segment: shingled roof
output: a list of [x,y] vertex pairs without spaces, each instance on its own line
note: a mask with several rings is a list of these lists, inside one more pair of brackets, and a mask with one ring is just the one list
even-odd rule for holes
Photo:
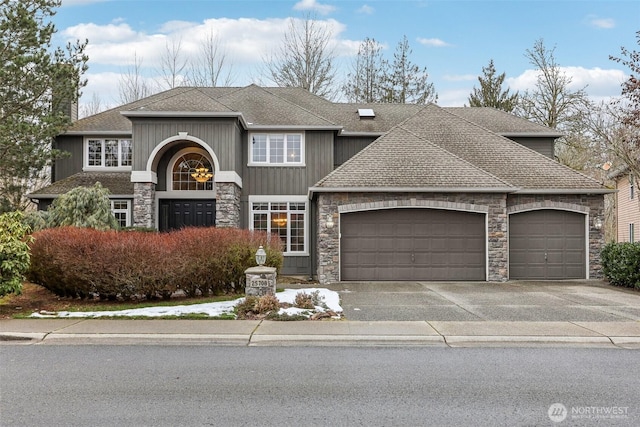
[[429,104],[411,117],[392,129],[316,184],[312,191],[350,191],[356,188],[371,190],[416,188],[425,191],[440,189],[448,191],[464,191],[473,189],[491,191],[546,192],[552,191],[573,192],[604,192],[608,191],[597,181],[560,164],[553,160],[472,122],[446,109]]
[[[376,134],[381,135],[421,110],[425,106],[413,104],[372,104],[334,103],[300,88],[262,87],[253,84],[245,87],[178,87],[76,121],[67,133],[72,134],[103,133],[132,133],[132,123],[126,115],[163,114],[188,115],[193,114],[242,116],[246,125],[252,127],[326,127],[339,129],[345,134]],[[502,135],[562,136],[555,131],[493,108],[446,107],[445,109]],[[371,108],[376,116],[372,119],[362,119],[358,114],[358,109]]]
[[133,196],[134,190],[130,172],[80,172],[56,182],[41,189],[29,194],[28,197],[33,199],[44,198],[54,198],[67,192],[77,187],[92,187],[96,182],[100,182],[102,186],[108,189],[111,195],[120,196]]

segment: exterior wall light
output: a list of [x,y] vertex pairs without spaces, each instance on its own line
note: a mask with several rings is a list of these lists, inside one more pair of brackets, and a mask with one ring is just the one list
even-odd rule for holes
[[593,223],[594,228],[598,230],[602,229],[603,224],[601,219],[599,217],[595,217]]
[[334,226],[335,225],[333,221],[333,217],[330,213],[327,217],[326,227],[329,229],[332,229]]
[[259,246],[259,248],[256,253],[255,258],[256,262],[259,266],[263,266],[265,264],[267,255],[263,247],[264,246]]

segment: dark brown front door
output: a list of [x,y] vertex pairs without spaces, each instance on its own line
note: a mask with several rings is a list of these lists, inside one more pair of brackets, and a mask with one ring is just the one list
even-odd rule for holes
[[215,216],[216,209],[215,204],[215,200],[183,199],[174,199],[172,200],[160,200],[160,208],[159,227],[160,231],[165,231],[193,226],[198,227],[204,227],[215,226]]
[[485,214],[433,209],[416,209],[408,208],[368,211],[342,214],[340,228],[341,280],[380,280],[384,281],[431,280],[486,280],[486,255]]
[[509,273],[510,279],[540,279],[544,280],[561,279],[586,279],[586,266],[585,215],[573,212],[549,209],[524,212],[510,215],[509,220]]

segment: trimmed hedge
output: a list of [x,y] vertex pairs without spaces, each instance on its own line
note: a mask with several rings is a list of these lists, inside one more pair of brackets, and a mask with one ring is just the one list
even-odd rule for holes
[[31,246],[31,266],[28,276],[30,280],[45,287],[60,296],[87,298],[96,296],[104,299],[154,298],[169,298],[174,292],[181,290],[189,296],[244,292],[244,271],[255,264],[255,252],[261,244],[267,252],[267,264],[279,269],[283,262],[281,241],[277,238],[268,239],[266,233],[226,228],[187,228],[167,233],[152,233],[141,231],[101,231],[90,228],[63,227],[43,230],[34,234],[34,240]]
[[602,249],[601,258],[603,273],[607,280],[613,285],[639,289],[640,291],[640,242],[632,243],[626,241],[621,243],[609,243]]

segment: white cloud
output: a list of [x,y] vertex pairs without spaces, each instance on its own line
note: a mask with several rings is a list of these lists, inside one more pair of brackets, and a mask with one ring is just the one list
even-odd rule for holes
[[594,15],[590,15],[586,18],[588,23],[588,24],[594,27],[601,29],[610,29],[616,26],[614,18],[600,18]]
[[66,28],[61,34],[69,39],[77,39],[81,40],[88,39],[92,43],[99,44],[105,42],[123,42],[141,38],[141,33],[136,32],[127,24],[122,22],[103,25],[99,25],[91,23],[81,24]]
[[366,4],[357,9],[357,13],[369,15],[371,15],[375,12],[374,8]]
[[336,10],[334,6],[319,3],[315,0],[302,0],[294,5],[294,10],[300,10],[304,11],[309,10],[314,11],[322,15],[326,15]]
[[437,47],[445,47],[450,46],[449,44],[442,40],[437,38],[424,38],[418,37],[417,40],[420,44],[422,44],[426,46]]
[[[584,88],[589,97],[595,101],[607,100],[620,95],[622,83],[627,77],[622,70],[614,69],[589,68],[571,66],[567,67],[561,67],[562,71],[571,78],[571,82],[569,86],[570,90],[579,90]],[[520,91],[531,90],[535,88],[537,73],[535,70],[527,70],[515,78],[506,78],[506,84],[514,91]]]

